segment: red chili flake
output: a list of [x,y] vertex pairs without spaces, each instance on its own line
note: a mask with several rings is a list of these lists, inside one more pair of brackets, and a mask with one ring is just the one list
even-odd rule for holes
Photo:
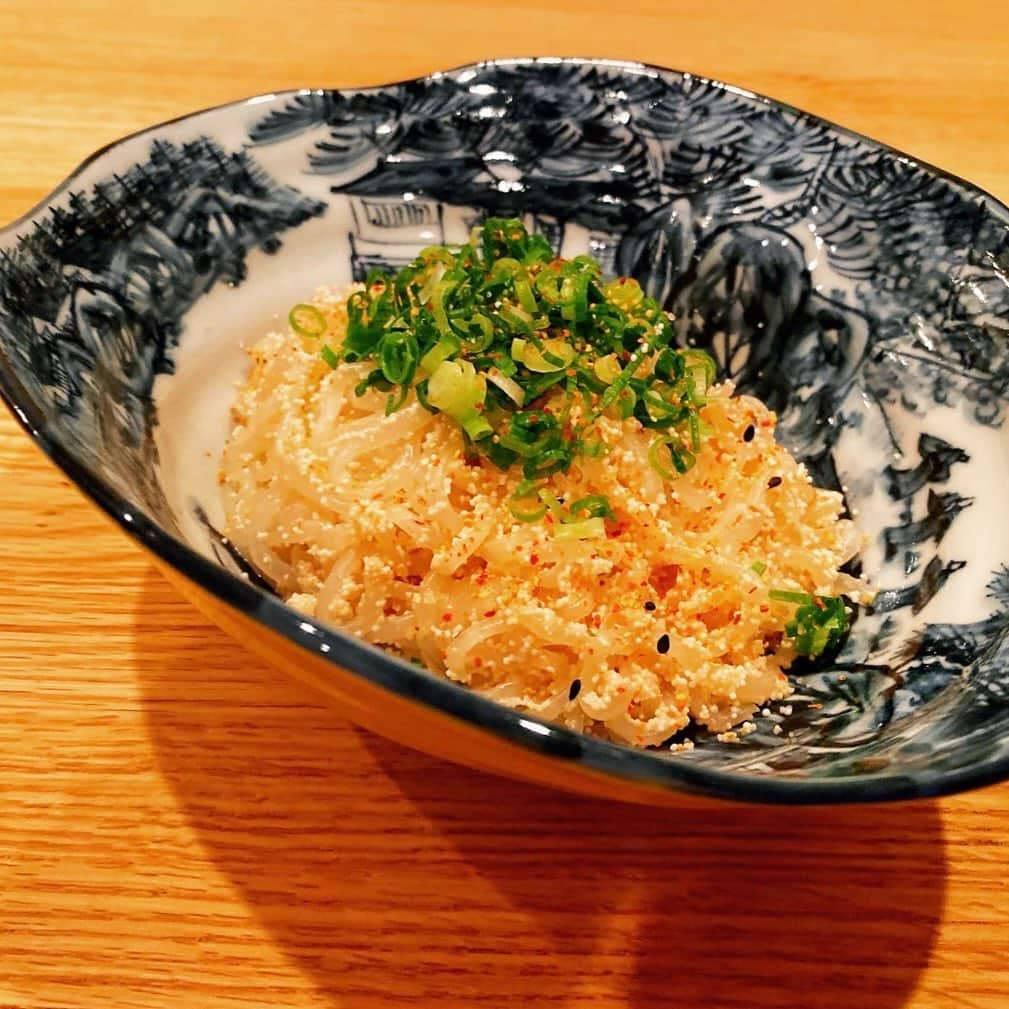
[[762,604],[759,608],[759,609],[761,613],[765,613],[769,611],[769,606],[765,604]]
[[544,520],[547,525],[551,525],[554,524],[554,518],[552,514],[548,512],[545,516]]
[[530,563],[533,565],[537,565],[539,562],[539,558],[538,554],[534,553],[530,555]]
[[484,585],[487,579],[487,574],[485,570],[477,575],[475,580],[478,585]]
[[421,584],[422,580],[422,576],[418,574],[410,574],[406,576],[406,581],[413,586],[417,586]]
[[763,642],[765,655],[773,654],[780,646],[784,635],[781,631],[773,631],[764,635]]
[[473,659],[473,665],[477,668],[481,668],[483,664],[483,661],[481,657],[478,656]]
[[741,613],[737,612],[732,616],[732,623],[737,625],[741,622],[742,616],[741,618]]
[[496,609],[490,609],[492,610],[485,611],[483,615],[486,618],[493,618],[496,614]]
[[648,580],[653,589],[662,597],[675,587],[680,571],[680,566],[676,564],[667,564],[654,567]]
[[452,612],[445,612],[442,616],[442,621],[447,622],[452,619]]

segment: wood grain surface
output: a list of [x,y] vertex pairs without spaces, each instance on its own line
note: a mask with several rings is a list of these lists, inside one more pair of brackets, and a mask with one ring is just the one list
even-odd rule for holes
[[[876,1009],[1009,1006],[1009,786],[913,806],[800,810],[723,807],[677,812],[615,806],[555,794],[443,764],[370,736],[243,652],[181,601],[138,552],[68,486],[4,414],[0,429],[0,1006],[21,1009],[199,1009],[422,1006],[707,1007],[714,1009]],[[292,86],[377,83],[486,56],[552,53],[638,58],[721,77],[823,114],[948,167],[1009,198],[1009,14],[1004,0],[819,0],[743,0],[719,5],[663,0],[332,0],[293,5],[175,0],[171,3],[1,0],[0,5],[0,220],[12,219],[40,199],[92,149],[150,123],[240,96]]]

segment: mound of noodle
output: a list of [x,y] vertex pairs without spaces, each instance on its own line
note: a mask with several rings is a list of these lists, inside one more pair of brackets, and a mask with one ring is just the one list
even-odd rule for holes
[[[789,695],[785,670],[796,656],[781,633],[795,606],[769,599],[770,587],[833,595],[862,588],[838,569],[861,545],[839,494],[814,487],[807,473],[774,438],[775,415],[726,383],[711,389],[701,417],[711,427],[692,469],[672,483],[659,478],[646,461],[653,435],[634,420],[600,419],[597,433],[609,450],[548,479],[560,501],[605,494],[616,516],[603,539],[559,538],[553,516],[531,523],[515,519],[508,505],[521,475],[465,455],[462,433],[450,419],[425,411],[415,400],[386,417],[384,392],[353,392],[372,366],[345,363],[332,370],[299,336],[274,332],[251,349],[252,369],[233,406],[234,429],[223,454],[221,474],[228,537],[293,606],[515,708],[637,746],[660,745],[693,720],[721,733],[739,723],[766,701]],[[337,335],[347,325],[344,300],[337,292],[321,291],[314,302]]]

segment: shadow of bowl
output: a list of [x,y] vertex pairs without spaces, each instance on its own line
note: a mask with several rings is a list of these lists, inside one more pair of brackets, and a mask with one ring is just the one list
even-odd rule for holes
[[903,1007],[928,959],[942,914],[946,872],[942,824],[936,805],[783,808],[716,805],[677,811],[608,803],[571,796],[445,764],[354,728],[304,688],[269,670],[197,616],[152,569],[145,581],[135,624],[136,661],[151,735],[163,772],[210,854],[288,955],[336,1005],[530,1005],[655,1007],[661,1005],[822,1009]]

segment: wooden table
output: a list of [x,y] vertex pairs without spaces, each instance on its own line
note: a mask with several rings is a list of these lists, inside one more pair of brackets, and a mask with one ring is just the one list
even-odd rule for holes
[[[794,810],[718,807],[681,814],[610,806],[481,776],[372,738],[231,643],[173,594],[148,563],[54,472],[5,414],[0,424],[0,1004],[17,1009],[420,1006],[709,1007],[713,1009],[878,1009],[1009,1005],[1009,786],[913,807]],[[248,94],[293,86],[377,83],[485,56],[545,53],[634,57],[721,77],[826,115],[949,167],[1009,199],[1009,19],[1004,0],[820,0],[740,0],[730,5],[661,0],[516,0],[481,7],[475,0],[351,0],[301,3],[299,17],[245,0],[174,0],[170,4],[7,0],[0,7],[0,219],[11,219],[43,196],[91,149],[145,124]]]

